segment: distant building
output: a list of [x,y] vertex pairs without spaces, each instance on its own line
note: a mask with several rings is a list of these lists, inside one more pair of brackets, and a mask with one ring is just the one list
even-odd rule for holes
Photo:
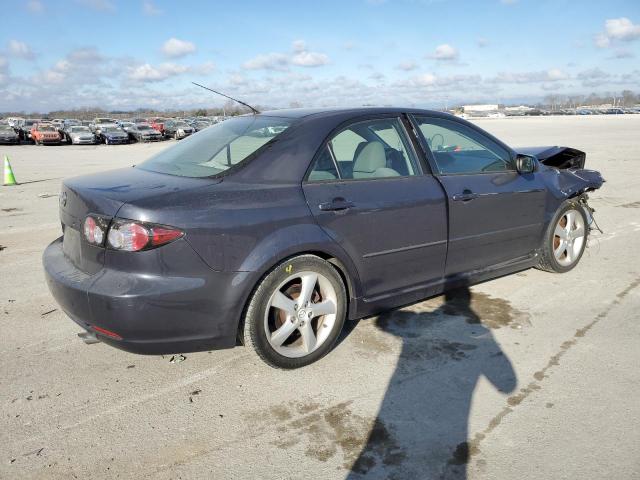
[[487,114],[493,112],[497,112],[499,109],[499,105],[495,104],[479,104],[477,105],[464,105],[462,108],[464,113],[471,114],[479,113],[482,114]]

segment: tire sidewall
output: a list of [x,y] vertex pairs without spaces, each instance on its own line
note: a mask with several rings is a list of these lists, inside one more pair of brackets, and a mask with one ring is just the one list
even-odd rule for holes
[[[549,226],[545,240],[545,248],[547,252],[548,259],[554,271],[561,273],[564,273],[570,271],[578,265],[585,250],[587,245],[589,226],[586,214],[577,201],[566,201],[561,205]],[[574,262],[568,266],[561,265],[556,259],[554,253],[553,244],[556,226],[561,217],[569,210],[575,210],[582,216],[585,228],[585,232],[584,241],[580,253]]]
[[[328,262],[318,257],[311,255],[303,255],[285,261],[272,270],[260,283],[252,297],[245,320],[245,338],[248,333],[257,352],[266,362],[275,367],[289,369],[299,368],[315,362],[324,356],[332,349],[342,330],[346,315],[347,295],[342,279],[334,267]],[[275,290],[284,280],[297,272],[310,270],[322,274],[330,281],[336,293],[337,301],[336,318],[332,332],[322,345],[310,354],[300,358],[290,358],[282,355],[274,350],[267,339],[264,322],[264,316],[270,299]]]

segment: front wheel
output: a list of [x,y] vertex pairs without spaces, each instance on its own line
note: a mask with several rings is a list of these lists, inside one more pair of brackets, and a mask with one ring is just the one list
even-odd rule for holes
[[332,349],[341,331],[345,320],[347,297],[345,287],[338,272],[329,262],[312,255],[302,255],[286,261],[274,269],[262,280],[253,294],[246,312],[243,333],[245,345],[251,348],[268,364],[276,368],[293,369],[308,365],[320,359]]
[[586,213],[576,200],[569,200],[562,205],[550,223],[546,233],[541,251],[541,256],[538,268],[547,271],[559,273],[568,272],[577,265],[586,247],[589,228]]

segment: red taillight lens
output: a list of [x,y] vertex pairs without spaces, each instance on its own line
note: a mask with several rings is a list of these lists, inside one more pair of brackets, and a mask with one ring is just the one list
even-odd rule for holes
[[108,246],[116,250],[133,251],[137,251],[157,247],[166,244],[183,236],[183,232],[174,228],[149,224],[142,224],[137,222],[121,220],[116,220],[109,229],[108,238]]
[[97,245],[102,245],[104,240],[105,232],[106,229],[102,226],[102,222],[91,216],[87,216],[84,222],[83,229],[85,238],[90,244]]
[[151,241],[154,246],[159,246],[170,242],[176,239],[181,237],[183,233],[179,230],[160,226],[152,227],[152,237]]

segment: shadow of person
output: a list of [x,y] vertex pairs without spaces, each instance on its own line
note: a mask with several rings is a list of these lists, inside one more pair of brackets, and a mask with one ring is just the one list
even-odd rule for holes
[[[466,478],[466,466],[472,455],[478,452],[478,444],[468,439],[468,421],[476,384],[484,376],[499,392],[510,393],[516,388],[517,380],[510,362],[479,315],[472,308],[472,293],[467,286],[449,292],[444,297],[415,305],[411,311],[398,310],[384,314],[376,319],[376,327],[401,339],[402,349],[394,372],[365,446],[352,466],[347,478],[455,479],[460,480]],[[489,297],[483,296],[485,304]]]

